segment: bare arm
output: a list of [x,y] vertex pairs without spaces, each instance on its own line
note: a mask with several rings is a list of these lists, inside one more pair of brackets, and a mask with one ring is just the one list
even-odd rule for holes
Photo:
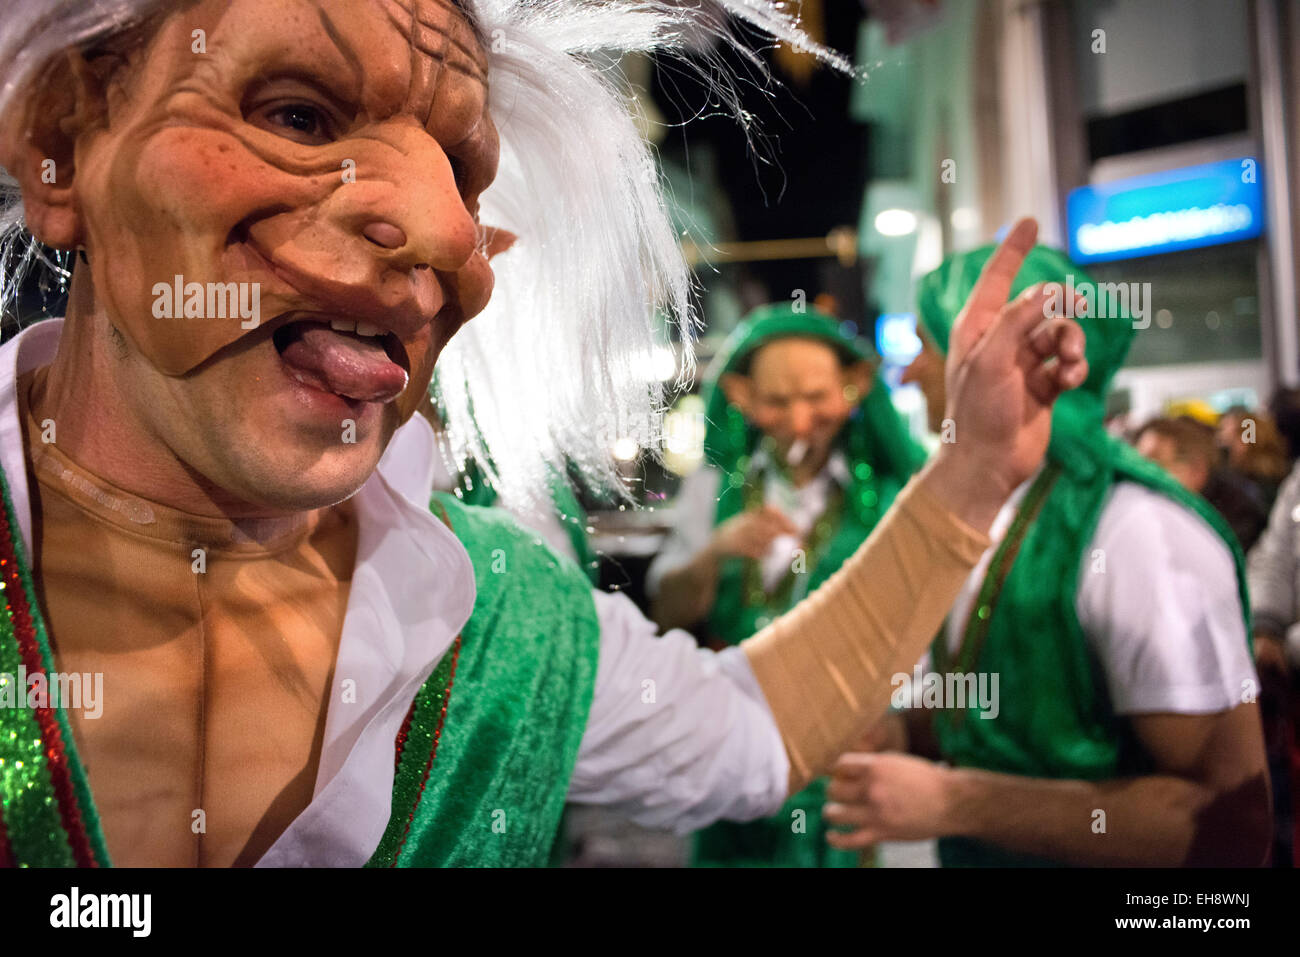
[[652,608],[652,617],[663,631],[675,628],[689,628],[706,616],[712,607],[716,597],[720,559],[710,544],[687,563],[663,575]]
[[721,561],[729,557],[761,558],[777,536],[795,534],[797,530],[788,518],[773,506],[764,507],[733,516],[716,529],[705,546],[686,564],[663,574],[654,603],[652,616],[661,629],[687,628],[703,619],[712,609],[716,596]]
[[852,833],[830,836],[831,843],[840,847],[862,847],[880,840],[951,836],[973,837],[1010,850],[1083,865],[1197,866],[1257,866],[1265,860],[1271,833],[1270,799],[1258,707],[1244,703],[1228,711],[1206,715],[1152,714],[1131,718],[1137,737],[1155,762],[1155,774],[1097,782],[1029,778],[965,768],[952,769],[900,755],[846,755],[837,768],[825,816],[833,823],[857,827]]

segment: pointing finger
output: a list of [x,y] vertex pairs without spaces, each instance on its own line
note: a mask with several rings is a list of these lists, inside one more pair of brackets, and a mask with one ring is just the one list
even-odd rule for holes
[[959,364],[961,359],[983,336],[1008,300],[1015,279],[1025,258],[1033,248],[1037,237],[1037,222],[1031,218],[1023,218],[1016,222],[986,264],[953,330],[951,337],[950,361],[954,356]]

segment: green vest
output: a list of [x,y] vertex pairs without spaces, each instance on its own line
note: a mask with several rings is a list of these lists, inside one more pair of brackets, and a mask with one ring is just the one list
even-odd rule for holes
[[[552,515],[561,526],[570,544],[579,566],[593,586],[599,587],[600,563],[587,538],[588,516],[566,476],[552,469],[548,481],[548,492]],[[472,461],[464,467],[453,494],[467,504],[490,507],[498,503],[498,492],[485,480],[481,467]]]
[[[1149,773],[1149,760],[1137,744],[1129,723],[1112,708],[1104,675],[1076,615],[1076,594],[1082,575],[1105,574],[1105,557],[1086,553],[1107,495],[1116,480],[1131,480],[1166,496],[1205,519],[1233,552],[1243,609],[1249,609],[1241,550],[1222,519],[1205,501],[1182,488],[1169,475],[1118,440],[1090,437],[1086,447],[1064,432],[1055,436],[1046,467],[1021,504],[1023,515],[1039,500],[1039,510],[1018,535],[1014,523],[998,551],[1019,546],[1000,589],[995,586],[1000,564],[996,553],[954,661],[942,633],[932,646],[937,672],[999,674],[999,712],[995,720],[982,719],[975,710],[954,709],[935,711],[934,728],[941,755],[951,764],[1028,777],[1097,780]],[[944,838],[938,843],[942,866],[1052,866],[1060,862],[1014,853],[967,838]]]
[[[600,630],[588,581],[573,564],[538,545],[503,513],[462,505],[451,495],[438,495],[432,504],[467,548],[475,569],[477,596],[472,615],[455,644],[419,692],[395,745],[397,768],[389,826],[369,866],[541,866],[547,863],[593,696]],[[91,792],[63,709],[0,708],[0,866],[108,866],[110,861]],[[0,472],[0,580],[5,609],[0,618],[0,675],[53,670],[53,660],[7,484]]]
[[[1086,309],[1074,313],[1086,336],[1087,379],[1082,386],[1058,398],[1052,413],[1052,433],[1044,468],[1020,505],[1018,516],[996,551],[965,630],[957,661],[950,661],[942,633],[932,648],[939,673],[998,673],[1000,711],[994,720],[963,709],[935,712],[935,731],[941,753],[954,764],[1027,777],[1100,780],[1148,772],[1149,760],[1138,745],[1129,723],[1113,711],[1105,678],[1074,610],[1079,582],[1084,574],[1105,574],[1105,557],[1086,554],[1108,493],[1118,480],[1133,481],[1163,495],[1204,519],[1226,543],[1234,558],[1248,643],[1251,635],[1243,556],[1234,535],[1215,510],[1104,430],[1105,399],[1114,375],[1122,366],[1136,330],[1128,314]],[[953,325],[995,249],[992,245],[950,256],[921,280],[918,292],[919,322],[940,352],[946,354]],[[1025,258],[1009,291],[1012,299],[1036,283],[1055,283],[1058,296],[1070,287],[1088,291],[1098,303],[1094,280],[1059,250],[1036,245]],[[944,866],[1051,866],[1060,862],[1018,854],[965,838],[938,842]]]

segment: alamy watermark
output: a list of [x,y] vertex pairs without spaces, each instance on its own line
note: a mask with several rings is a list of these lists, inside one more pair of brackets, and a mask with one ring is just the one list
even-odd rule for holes
[[31,709],[60,708],[82,710],[86,719],[98,719],[102,714],[103,694],[103,673],[27,672],[26,665],[19,665],[17,673],[0,672],[0,709]]
[[1061,315],[1067,318],[1113,318],[1132,319],[1133,328],[1140,330],[1148,328],[1151,323],[1151,282],[1094,283],[1087,280],[1076,285],[1073,274],[1067,274],[1065,283],[1046,283],[1048,298],[1044,306],[1045,315]]
[[152,312],[155,318],[241,319],[240,328],[255,329],[260,324],[260,283],[254,282],[201,283],[187,282],[178,273],[172,283],[158,282],[151,288],[154,299]]
[[151,933],[151,893],[81,893],[79,886],[73,886],[68,893],[54,894],[50,900],[51,911],[49,921],[51,927],[72,929],[83,928],[117,928],[130,930],[135,938],[149,937]]
[[930,709],[957,709],[970,708],[979,710],[981,719],[994,719],[1000,712],[999,687],[1000,673],[923,672],[920,664],[916,664],[912,674],[900,672],[892,676],[891,705],[897,709],[923,708]]

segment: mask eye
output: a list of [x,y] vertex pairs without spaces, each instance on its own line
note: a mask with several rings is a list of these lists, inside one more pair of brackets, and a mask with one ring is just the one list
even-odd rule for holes
[[333,123],[325,111],[309,103],[295,102],[272,107],[262,112],[265,127],[297,142],[309,145],[317,145],[329,142],[334,139]]
[[350,126],[355,113],[346,101],[335,95],[325,83],[293,77],[274,77],[245,91],[241,110],[247,123],[263,130],[304,145],[322,145],[339,140]]

